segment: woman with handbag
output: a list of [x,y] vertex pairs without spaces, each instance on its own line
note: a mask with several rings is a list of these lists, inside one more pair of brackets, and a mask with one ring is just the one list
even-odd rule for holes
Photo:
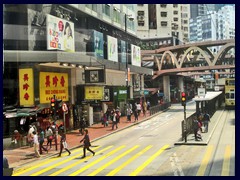
[[92,153],[94,157],[95,154],[96,153],[89,148],[91,146],[90,139],[88,134],[88,130],[86,129],[84,130],[85,134],[84,137],[80,142],[80,143],[83,142],[83,147],[84,145],[83,150],[83,154],[82,158],[85,158],[86,156],[86,149]]
[[65,135],[64,130],[60,130],[59,133],[60,137],[61,135],[60,144],[60,152],[58,156],[59,157],[60,157],[62,152],[63,148],[69,153],[70,156],[71,154],[71,153],[67,147],[66,137],[66,133]]

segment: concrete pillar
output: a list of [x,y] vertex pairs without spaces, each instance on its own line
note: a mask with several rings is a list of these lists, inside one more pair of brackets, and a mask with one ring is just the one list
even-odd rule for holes
[[170,77],[168,76],[163,76],[163,88],[165,100],[168,102],[170,102]]
[[179,76],[181,77],[178,77],[178,87],[181,93],[182,92],[184,91],[184,86],[183,77]]

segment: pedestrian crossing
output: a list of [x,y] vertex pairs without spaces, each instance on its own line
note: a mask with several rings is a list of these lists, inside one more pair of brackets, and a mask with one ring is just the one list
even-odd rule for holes
[[[72,153],[69,157],[67,152],[64,152],[61,157],[54,156],[49,158],[37,161],[30,165],[26,165],[26,166],[14,171],[13,176],[120,176],[118,175],[129,176],[150,175],[158,173],[159,169],[164,168],[164,163],[171,163],[173,158],[178,159],[178,168],[182,169],[179,163],[181,161],[181,157],[177,157],[177,154],[171,149],[169,144],[160,146],[158,145],[134,145],[104,146],[91,147],[91,149],[97,153],[93,156],[89,151],[86,158],[82,159],[82,148],[78,148],[71,151]],[[207,146],[195,176],[204,176],[206,172],[207,166],[209,166],[211,157],[214,155],[214,146]],[[230,145],[227,145],[223,157],[222,174],[219,174],[225,176],[229,175],[230,163],[230,159],[232,150]],[[176,175],[176,172],[172,171],[172,175]],[[184,175],[183,171],[180,175]]]

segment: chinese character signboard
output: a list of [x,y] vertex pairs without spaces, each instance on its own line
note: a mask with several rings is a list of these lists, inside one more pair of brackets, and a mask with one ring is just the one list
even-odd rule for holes
[[29,68],[30,69],[19,69],[19,89],[20,101],[20,105],[24,106],[24,105],[28,106],[30,105],[34,105],[34,90],[33,73],[33,69]]
[[56,50],[54,49],[61,50],[70,52],[74,52],[75,51],[74,34],[74,23],[71,22],[66,20],[55,17],[56,16],[47,15],[46,23],[47,25],[47,49],[50,50]]
[[104,87],[102,86],[85,86],[85,99],[88,100],[102,100],[103,98],[104,91]]
[[40,72],[39,79],[39,85],[40,99],[40,103],[49,103],[54,94],[56,97],[56,99],[60,99],[63,101],[67,101],[69,100],[68,93],[68,74],[66,73],[60,73],[44,72]]
[[131,53],[132,65],[138,66],[141,67],[141,60],[140,47],[136,46],[131,44]]
[[108,52],[108,60],[109,60],[113,61],[118,62],[118,48],[117,39],[113,37],[109,36],[107,36],[107,40]]

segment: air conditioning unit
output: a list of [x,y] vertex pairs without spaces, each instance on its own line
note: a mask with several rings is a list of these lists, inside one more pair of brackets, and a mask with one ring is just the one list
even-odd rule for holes
[[138,21],[143,21],[144,20],[144,16],[140,15],[141,16],[137,16]]

